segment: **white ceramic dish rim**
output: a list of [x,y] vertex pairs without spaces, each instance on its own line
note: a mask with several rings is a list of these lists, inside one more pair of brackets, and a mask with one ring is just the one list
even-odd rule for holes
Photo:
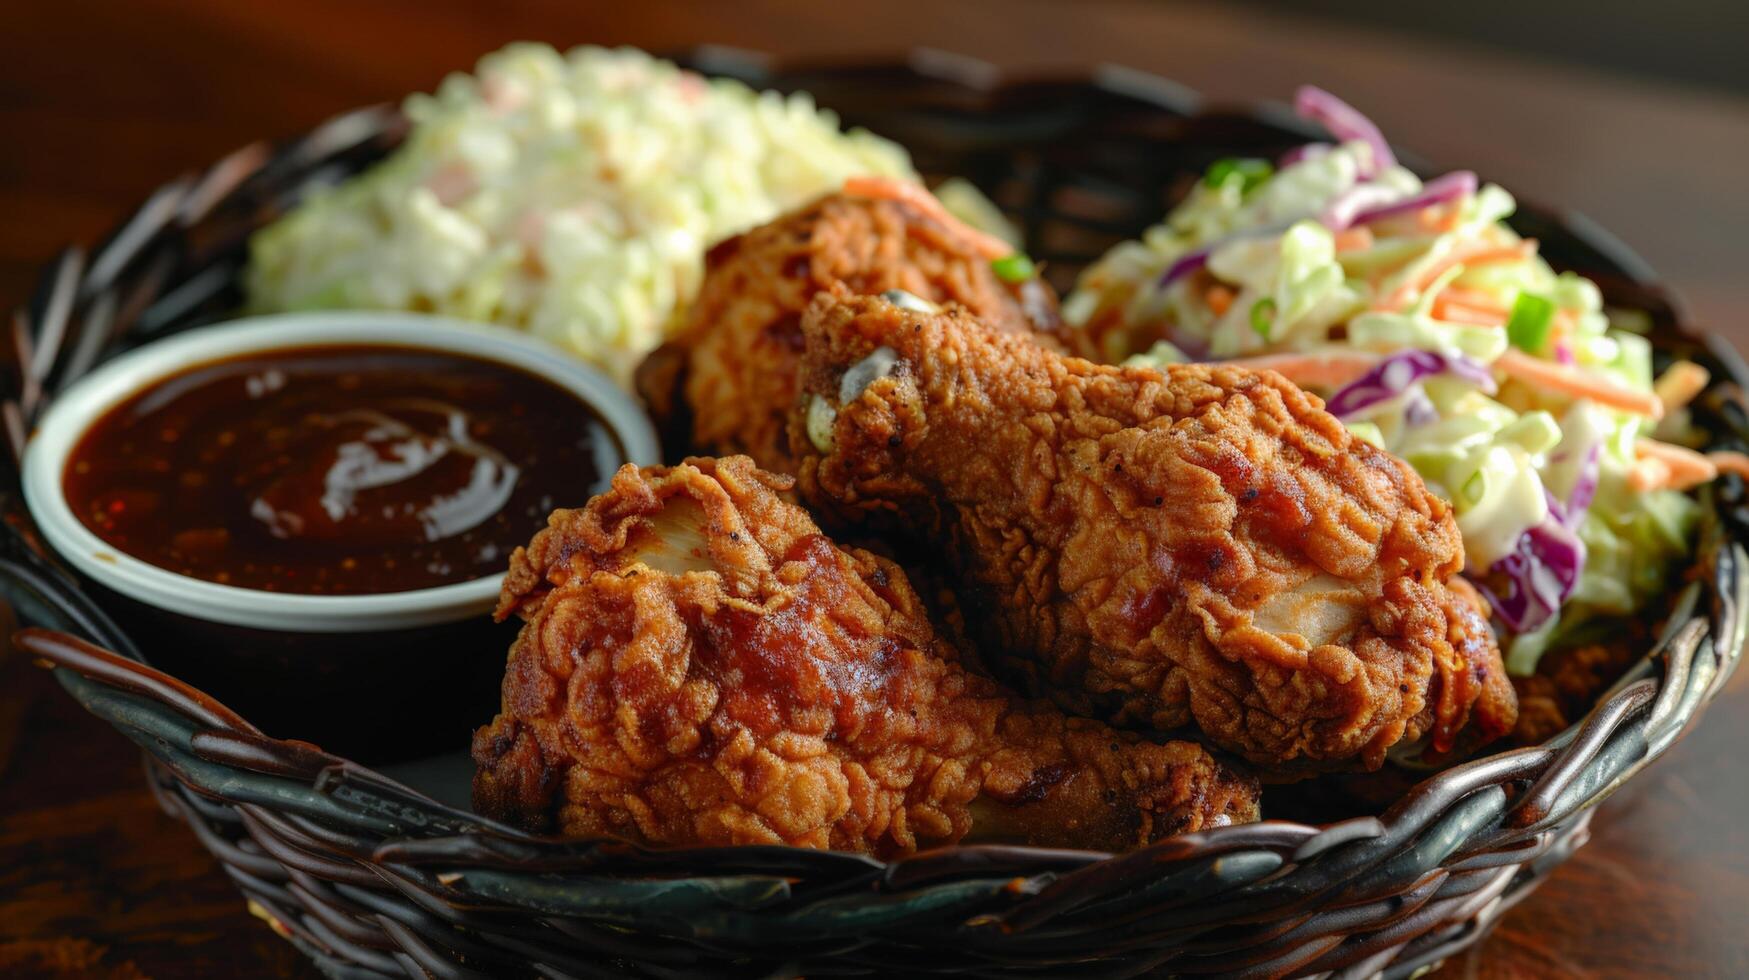
[[628,461],[642,466],[659,462],[657,439],[650,421],[627,394],[602,374],[542,340],[501,327],[409,313],[326,311],[255,316],[192,330],[144,346],[112,360],[65,390],[44,415],[25,452],[22,479],[27,506],[49,544],[82,574],[127,597],[173,613],[234,626],[303,633],[372,632],[446,623],[489,612],[496,600],[502,575],[407,592],[342,596],[295,595],[242,588],[195,579],[159,567],[119,551],[80,523],[63,496],[62,479],[69,454],[90,425],[110,408],[153,383],[195,365],[236,356],[318,345],[393,345],[459,354],[516,367],[556,384],[590,405],[619,439]]

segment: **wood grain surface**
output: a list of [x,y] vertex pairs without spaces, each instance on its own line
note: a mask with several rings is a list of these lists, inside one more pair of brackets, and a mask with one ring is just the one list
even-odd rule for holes
[[[1749,349],[1749,195],[1741,191],[1743,161],[1749,158],[1749,101],[1471,50],[1203,4],[994,2],[748,3],[425,2],[248,4],[210,0],[142,0],[111,6],[64,1],[8,5],[0,46],[0,300],[21,302],[40,264],[66,242],[89,241],[158,184],[258,137],[291,135],[346,107],[400,98],[512,39],[673,49],[709,42],[826,58],[881,58],[920,44],[974,55],[1008,68],[1047,70],[1108,61],[1171,76],[1223,101],[1284,97],[1301,81],[1319,82],[1367,108],[1397,141],[1438,162],[1471,167],[1531,197],[1580,209],[1635,247],[1686,296],[1697,319]],[[315,971],[247,910],[224,876],[186,830],[159,811],[143,785],[136,749],[65,696],[51,678],[9,651],[0,652],[0,976],[110,977],[315,976]],[[1740,675],[1694,733],[1603,807],[1589,844],[1471,955],[1445,966],[1439,977],[1749,977],[1749,788],[1742,747],[1749,744],[1749,680]]]

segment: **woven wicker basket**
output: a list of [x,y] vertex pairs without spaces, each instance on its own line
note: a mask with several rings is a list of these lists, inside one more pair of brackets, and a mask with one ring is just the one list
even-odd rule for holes
[[[1276,820],[1179,837],[1125,856],[1009,847],[955,847],[888,863],[851,855],[774,847],[648,851],[618,843],[539,840],[449,807],[307,743],[275,740],[203,694],[149,666],[151,636],[127,637],[39,545],[14,482],[3,495],[9,533],[0,536],[0,590],[33,628],[16,641],[49,666],[70,694],[144,748],[148,779],[166,810],[189,824],[261,916],[333,976],[640,976],[943,973],[1103,976],[1146,974],[1406,976],[1471,944],[1586,839],[1592,808],[1679,738],[1734,669],[1743,640],[1749,515],[1742,481],[1730,477],[1707,489],[1700,553],[1656,643],[1580,724],[1542,746],[1502,752],[1432,776],[1381,815],[1316,826]],[[712,49],[686,59],[709,73],[736,75],[758,86],[813,91],[821,103],[908,146],[924,173],[971,177],[1017,219],[1059,285],[1107,246],[1144,228],[1215,157],[1273,155],[1312,136],[1282,110],[1204,111],[1197,96],[1164,80],[1110,67],[1079,77],[1004,83],[989,67],[931,51],[882,67],[770,70],[755,56]],[[35,301],[15,318],[3,422],[16,451],[51,392],[119,349],[235,311],[246,236],[317,184],[348,175],[381,158],[405,133],[397,113],[377,108],[344,116],[285,146],[252,146],[155,194],[91,256],[69,250],[46,273]],[[1696,358],[1722,379],[1746,378],[1734,353],[1683,331],[1671,301],[1637,260],[1583,219],[1525,208],[1515,220],[1553,262],[1597,279],[1610,304],[1647,311],[1659,355]],[[1696,418],[1720,447],[1744,447],[1749,421],[1737,384],[1721,381],[1696,402]]]

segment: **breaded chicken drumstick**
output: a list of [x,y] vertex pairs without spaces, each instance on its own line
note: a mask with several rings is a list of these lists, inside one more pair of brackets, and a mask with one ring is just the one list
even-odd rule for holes
[[1516,705],[1493,637],[1472,591],[1449,584],[1463,563],[1461,540],[1450,511],[1406,464],[1351,436],[1318,400],[1274,374],[1217,365],[1181,365],[1159,370],[1096,365],[989,328],[960,311],[924,312],[877,299],[820,298],[804,320],[803,393],[790,428],[803,498],[846,523],[884,521],[933,546],[961,567],[964,609],[987,630],[985,653],[1012,650],[1043,675],[1037,682],[1076,711],[1163,730],[1194,722],[1212,741],[1261,765],[1287,771],[1381,764],[1388,749],[1428,736],[1435,753],[1480,743],[1510,730]]
[[1048,703],[1019,701],[992,681],[962,669],[936,636],[901,571],[887,560],[830,543],[803,510],[778,495],[790,484],[739,457],[617,473],[608,491],[578,510],[562,511],[513,560],[498,612],[527,620],[508,657],[501,716],[474,736],[476,808],[528,828],[582,837],[613,836],[656,845],[787,844],[893,856],[967,837],[1108,850],[1134,847],[1172,834],[1258,819],[1258,787],[1191,742],[1150,743],[1089,720],[1067,718]]
[[991,260],[1001,247],[948,217],[934,199],[915,185],[867,180],[852,183],[852,192],[834,194],[714,246],[707,255],[705,281],[678,334],[639,367],[637,387],[663,432],[664,445],[717,455],[747,453],[764,469],[793,473],[784,424],[796,393],[802,313],[820,292],[871,295],[898,288],[937,302],[959,302],[997,328],[1018,333],[1056,328],[1055,294],[1040,278],[1009,284],[993,273]]

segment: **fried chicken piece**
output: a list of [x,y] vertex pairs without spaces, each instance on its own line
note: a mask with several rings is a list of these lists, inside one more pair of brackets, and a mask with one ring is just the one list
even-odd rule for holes
[[1604,690],[1610,687],[1638,658],[1637,650],[1644,650],[1652,638],[1641,623],[1622,622],[1619,638],[1612,642],[1591,644],[1548,652],[1539,660],[1535,675],[1513,678],[1522,710],[1513,733],[1513,741],[1520,745],[1538,745],[1564,730],[1591,710]]
[[965,671],[932,629],[919,599],[893,562],[832,544],[800,507],[780,496],[792,483],[738,457],[617,472],[610,489],[579,510],[561,510],[512,561],[497,613],[527,620],[510,652],[499,717],[474,735],[475,805],[481,813],[533,829],[581,837],[613,836],[656,845],[787,844],[893,856],[967,837],[1101,849],[1129,848],[1173,834],[1258,819],[1258,786],[1192,742],[1150,743],[1087,719],[1067,718],[1048,703],[1019,701],[988,678]]
[[997,328],[1017,333],[1053,329],[1057,324],[1055,296],[1041,278],[1010,285],[993,274],[990,256],[960,230],[914,202],[834,194],[713,247],[706,257],[707,272],[700,292],[677,336],[649,357],[637,372],[636,386],[658,424],[666,447],[724,455],[746,452],[767,470],[793,472],[784,423],[795,397],[802,315],[812,297],[822,292],[871,295],[897,288],[936,302],[959,302]]
[[1175,365],[1164,371],[1096,365],[990,329],[960,311],[918,312],[877,299],[820,299],[804,320],[803,394],[790,427],[803,497],[838,522],[885,524],[936,547],[960,566],[968,614],[982,623],[989,650],[1007,650],[1032,663],[1038,688],[1054,692],[1071,711],[1164,730],[1194,722],[1214,743],[1278,771],[1381,765],[1390,747],[1429,735],[1434,752],[1481,744],[1511,729],[1515,708],[1496,645],[1473,591],[1449,585],[1462,563],[1462,545],[1451,512],[1406,464],[1353,437],[1316,399],[1275,374],[1219,365]]
[[1468,677],[1447,679],[1448,673],[1440,674],[1440,681],[1474,694],[1466,715],[1462,697],[1437,700],[1433,731],[1456,731],[1455,739],[1432,738],[1421,754],[1425,761],[1440,764],[1467,756],[1494,739],[1512,730],[1518,715],[1518,697],[1499,650],[1498,639],[1490,623],[1490,606],[1468,580],[1454,576],[1446,584],[1444,608],[1448,625],[1448,642],[1456,655],[1445,669],[1453,673],[1468,671]]

